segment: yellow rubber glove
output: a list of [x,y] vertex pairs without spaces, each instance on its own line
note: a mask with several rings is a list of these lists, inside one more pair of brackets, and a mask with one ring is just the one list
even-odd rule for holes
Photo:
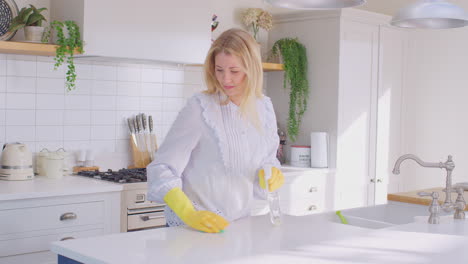
[[229,225],[229,222],[222,217],[212,212],[208,211],[196,211],[189,199],[181,189],[176,187],[172,189],[164,196],[164,200],[168,206],[172,209],[183,222],[189,226],[195,229],[209,233],[217,233],[223,230]]
[[[271,167],[272,173],[271,177],[268,181],[268,189],[271,193],[272,192],[280,188],[284,183],[284,176],[280,169],[279,169],[275,167]],[[265,173],[264,169],[261,169],[258,174],[259,180],[259,184],[262,189],[266,189],[265,180]]]

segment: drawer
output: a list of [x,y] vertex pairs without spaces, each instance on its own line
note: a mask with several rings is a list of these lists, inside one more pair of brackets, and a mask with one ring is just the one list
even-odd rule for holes
[[310,198],[314,197],[318,198],[324,196],[326,192],[326,186],[325,181],[321,181],[311,179],[307,180],[302,180],[289,182],[284,184],[280,190],[280,195],[281,199],[289,200],[293,199],[304,198]]
[[130,215],[128,217],[128,224],[127,226],[129,231],[152,227],[164,226],[166,225],[166,221],[164,215],[164,211],[160,211],[156,212],[153,212],[140,214]]
[[[104,228],[97,228],[95,229],[86,230],[74,232],[65,232],[58,234],[54,234],[32,237],[17,239],[6,240],[0,241],[0,257],[2,257],[20,254],[35,252],[48,251],[52,242],[69,239],[86,237],[102,235],[104,234]],[[0,258],[0,264],[2,261]]]
[[301,215],[305,215],[323,212],[324,210],[324,205],[323,201],[297,201],[293,203],[287,203],[281,202],[281,210],[282,210],[284,214],[300,216]]
[[47,206],[39,207],[4,210],[0,211],[0,217],[1,221],[0,230],[0,236],[3,235],[15,233],[24,233],[38,230],[42,230],[62,228],[84,225],[103,223],[104,215],[104,201],[97,201],[95,202],[80,203],[72,204]]

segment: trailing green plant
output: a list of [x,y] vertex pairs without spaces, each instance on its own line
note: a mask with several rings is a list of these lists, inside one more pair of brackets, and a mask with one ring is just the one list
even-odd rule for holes
[[299,134],[299,130],[302,118],[307,108],[307,104],[309,93],[309,85],[307,76],[308,66],[306,48],[299,42],[297,38],[282,38],[275,42],[271,51],[271,57],[277,57],[281,55],[284,66],[284,80],[283,85],[285,89],[290,85],[290,95],[288,123],[288,132],[290,140],[294,142]]
[[30,4],[29,8],[24,7],[21,9],[16,17],[12,19],[9,29],[9,31],[14,31],[18,30],[27,26],[42,26],[42,21],[47,21],[45,17],[41,14],[41,12],[47,10],[47,8],[41,8],[37,9],[35,6]]
[[[74,53],[76,49],[79,53],[83,53],[83,43],[80,37],[80,30],[78,25],[73,21],[53,21],[51,24],[51,28],[56,31],[57,38],[56,43],[58,46],[56,50],[55,62],[54,67],[56,71],[65,61],[68,65],[68,69],[66,73],[66,81],[65,85],[68,91],[75,89],[76,73],[74,62]],[[67,37],[65,36],[64,27],[67,31]]]

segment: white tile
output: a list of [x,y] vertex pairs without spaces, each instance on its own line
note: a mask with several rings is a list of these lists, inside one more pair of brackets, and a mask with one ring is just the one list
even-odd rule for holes
[[6,110],[0,110],[0,126],[4,126],[5,125],[6,115]]
[[4,126],[0,126],[0,148],[6,143],[5,134],[6,127]]
[[115,140],[92,140],[91,143],[91,149],[93,149],[97,154],[109,152],[114,152],[115,150]]
[[12,142],[16,141],[20,142],[29,141],[35,141],[35,126],[6,126],[6,142]]
[[65,83],[64,79],[50,78],[37,78],[37,92],[38,94],[42,93],[55,94],[64,94],[65,92]]
[[7,54],[7,60],[11,60],[26,61],[36,62],[37,60],[37,56],[29,55],[25,55],[11,54]]
[[5,76],[7,73],[7,60],[1,59],[0,62],[0,76]]
[[0,76],[0,93],[5,92],[6,92],[7,88],[7,77],[3,76]]
[[98,80],[116,80],[117,76],[117,68],[116,66],[98,65],[93,65],[93,79]]
[[10,93],[35,93],[36,91],[36,78],[30,77],[22,77],[8,76],[7,79],[7,92]]
[[117,93],[117,82],[115,81],[109,81],[95,80],[94,83],[93,87],[94,87],[91,92],[91,94],[96,95],[116,95]]
[[181,98],[184,97],[184,85],[182,84],[164,84],[163,87],[163,96],[166,97],[177,97]]
[[36,109],[41,109],[43,110],[48,109],[50,110],[55,109],[60,110],[64,109],[65,105],[64,98],[66,97],[62,94],[37,94],[37,102]]
[[97,96],[93,95],[92,97],[91,95],[91,109],[96,110],[115,110],[116,108],[116,96]]
[[37,62],[42,62],[53,63],[55,62],[54,57],[50,56],[49,57],[41,56],[37,56],[36,59]]
[[65,109],[76,110],[86,110],[90,109],[90,96],[86,95],[66,95],[65,98]]
[[66,150],[67,150],[64,146],[63,141],[36,141],[36,150],[40,152],[41,150],[46,149],[53,151],[63,148]]
[[130,135],[130,134],[129,130],[128,125],[117,125],[116,128],[116,139],[129,139]]
[[36,104],[35,103],[36,95],[34,94],[19,94],[7,93],[6,96],[6,108],[9,109],[35,109]]
[[91,64],[89,64],[75,63],[77,79],[81,80],[86,79],[93,79],[93,65]]
[[136,113],[135,111],[116,111],[116,124],[117,126],[122,125],[126,127],[127,127],[127,118],[133,118]]
[[0,54],[0,60],[7,60],[7,54]]
[[147,83],[143,82],[145,83],[141,83],[141,96],[154,96],[161,97],[163,94],[163,87],[162,83]]
[[165,111],[170,111],[177,112],[181,110],[184,107],[185,103],[185,99],[181,98],[163,98],[163,106],[162,110]]
[[162,65],[162,68],[166,70],[184,70],[184,66],[182,64],[172,63],[166,63]]
[[115,151],[121,153],[131,153],[131,148],[128,139],[123,139],[119,140],[116,140],[115,145]]
[[162,106],[163,98],[157,97],[141,97],[140,102],[140,107],[141,111],[162,111]]
[[65,110],[64,115],[65,115],[64,122],[65,125],[76,125],[74,126],[83,125],[90,125],[91,123],[91,111],[85,110]]
[[115,140],[115,126],[92,126],[91,129],[91,140]]
[[63,126],[36,126],[36,141],[59,141],[63,140]]
[[117,95],[126,96],[139,96],[140,94],[140,86],[138,82],[118,82],[117,85]]
[[67,92],[68,95],[89,95],[91,92],[92,87],[93,89],[94,83],[93,85],[94,80],[79,80],[77,79],[75,83],[76,85],[75,89]]
[[202,84],[203,82],[204,77],[203,76],[203,72],[187,71],[185,71],[184,78],[184,83],[187,84]]
[[72,152],[76,155],[79,150],[84,149],[89,149],[91,145],[89,140],[84,140],[86,141],[64,141],[64,147],[66,151]]
[[36,110],[36,125],[57,125],[55,126],[63,125],[64,121],[64,111],[60,110]]
[[165,125],[172,125],[173,121],[174,122],[178,115],[178,112],[163,112],[162,119],[162,123]]
[[143,68],[141,71],[141,81],[143,82],[147,82],[162,83],[163,81],[163,71],[162,69],[150,68]]
[[37,62],[37,77],[53,78],[62,79],[62,82],[65,77],[66,67],[59,67],[56,71],[54,68],[54,62]]
[[169,125],[163,125],[162,128],[161,136],[159,137],[160,139],[159,141],[161,145],[163,143],[166,136],[169,131],[171,126]]
[[139,111],[140,107],[140,97],[131,97],[121,96],[117,96],[117,101],[116,99],[117,105],[117,110],[126,110]]
[[0,109],[5,109],[6,107],[6,93],[4,93],[0,92]]
[[35,125],[35,111],[33,110],[6,110],[6,124],[7,126],[14,125],[31,125],[31,126]]
[[140,81],[141,77],[141,71],[139,67],[138,66],[134,67],[128,67],[118,66],[117,71],[117,80],[120,81],[131,81],[136,82]]
[[115,111],[92,111],[91,115],[92,117],[92,125],[115,125],[115,115],[116,117]]
[[7,63],[7,75],[12,76],[28,76],[35,77],[36,75],[36,62],[34,61],[13,60],[8,60]]
[[188,98],[192,97],[195,93],[198,93],[199,88],[200,90],[200,85],[184,85],[184,98]]
[[184,71],[178,70],[168,70],[164,69],[163,72],[163,82],[166,83],[174,83],[183,84],[184,82]]
[[91,132],[90,126],[64,126],[64,139],[65,141],[78,140],[83,141],[90,140],[90,130]]

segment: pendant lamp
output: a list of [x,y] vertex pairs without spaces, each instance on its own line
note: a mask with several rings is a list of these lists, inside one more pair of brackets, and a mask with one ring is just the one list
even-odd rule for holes
[[293,9],[337,9],[350,7],[362,5],[367,1],[365,0],[264,0],[268,3],[274,6],[279,7]]
[[404,28],[413,28],[436,29],[444,29],[468,26],[468,14],[462,8],[443,0],[419,0],[419,1],[399,10],[390,23],[391,25]]

